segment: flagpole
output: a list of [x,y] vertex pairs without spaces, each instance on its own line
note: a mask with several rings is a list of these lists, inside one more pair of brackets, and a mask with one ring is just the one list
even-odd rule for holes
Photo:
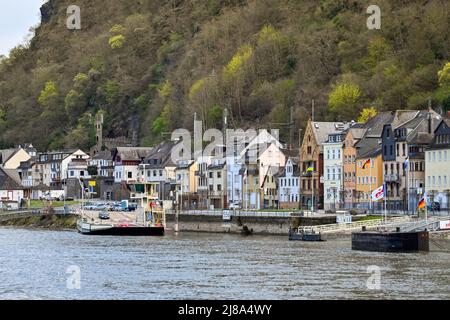
[[[372,194],[372,161],[369,157],[369,164],[370,168],[369,172],[370,178],[369,176],[370,182],[370,194]],[[373,214],[373,204],[372,197],[370,197],[370,208],[369,208],[372,212]]]
[[387,186],[385,182],[383,180],[384,196],[384,205],[385,219],[385,223],[387,223]]
[[407,189],[407,208],[408,214],[407,212],[408,216],[410,212],[410,194],[410,167],[409,158],[408,156],[406,165],[407,167],[407,177],[406,181]]
[[311,209],[311,213],[315,212],[314,211],[314,185],[315,185],[314,182],[314,170],[313,168],[312,175],[312,198]]

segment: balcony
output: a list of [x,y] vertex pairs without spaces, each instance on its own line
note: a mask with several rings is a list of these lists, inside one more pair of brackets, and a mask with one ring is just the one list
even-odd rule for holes
[[399,182],[400,180],[400,178],[398,174],[386,174],[388,175],[384,175],[384,181],[387,182]]

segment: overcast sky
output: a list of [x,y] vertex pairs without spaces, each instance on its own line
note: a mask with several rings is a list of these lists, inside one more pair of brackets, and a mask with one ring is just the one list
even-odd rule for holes
[[40,21],[40,13],[39,9],[46,0],[16,0],[12,1],[0,0],[0,55],[7,55],[12,48],[24,42],[25,37],[29,34],[29,28],[37,25]]

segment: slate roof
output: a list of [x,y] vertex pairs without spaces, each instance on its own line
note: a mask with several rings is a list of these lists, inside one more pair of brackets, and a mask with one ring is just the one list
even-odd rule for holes
[[311,122],[312,130],[315,137],[316,141],[320,146],[328,140],[328,135],[332,134],[336,134],[343,133],[345,130],[349,128],[350,124],[349,123],[337,122]]
[[141,161],[150,155],[153,149],[154,148],[146,147],[117,147],[114,152],[114,158],[115,160],[118,155],[122,161]]
[[175,166],[172,160],[172,150],[176,144],[172,142],[163,142],[158,145],[154,147],[147,157],[145,158],[144,163],[149,165],[150,168],[164,168],[168,166]]
[[110,151],[106,151],[100,151],[93,156],[92,159],[95,160],[112,160],[113,158],[113,157]]
[[381,154],[381,138],[371,137],[366,137],[362,139],[361,139],[355,146],[357,150],[356,155],[357,158],[367,158],[377,156],[380,152]]
[[20,178],[16,170],[7,170],[0,168],[0,190],[22,190],[23,188],[21,185]]
[[5,150],[0,150],[0,164],[3,164],[9,160],[18,150],[19,149],[3,149]]
[[[397,129],[407,129],[412,130],[408,134],[406,140],[409,142],[421,143],[422,140],[425,144],[429,137],[434,135],[429,133],[429,122],[428,118],[429,110],[421,110],[417,116],[413,119],[398,127]],[[433,134],[441,122],[442,118],[439,114],[431,110],[432,122],[431,131]]]

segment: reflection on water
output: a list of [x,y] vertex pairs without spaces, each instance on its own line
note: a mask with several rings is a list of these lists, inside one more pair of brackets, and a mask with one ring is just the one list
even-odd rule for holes
[[[396,254],[359,252],[350,250],[350,239],[332,239],[323,243],[288,242],[285,237],[244,237],[234,235],[200,234],[187,233],[178,236],[170,235],[162,238],[96,237],[83,236],[73,232],[59,232],[13,229],[0,229],[0,298],[5,299],[354,299],[358,298],[369,299],[450,299],[450,253],[443,251],[413,254]],[[381,268],[381,290],[368,290],[366,284],[368,279],[367,266],[376,265]],[[79,266],[81,273],[81,290],[67,290],[67,279],[71,275],[65,271],[71,266]]]

